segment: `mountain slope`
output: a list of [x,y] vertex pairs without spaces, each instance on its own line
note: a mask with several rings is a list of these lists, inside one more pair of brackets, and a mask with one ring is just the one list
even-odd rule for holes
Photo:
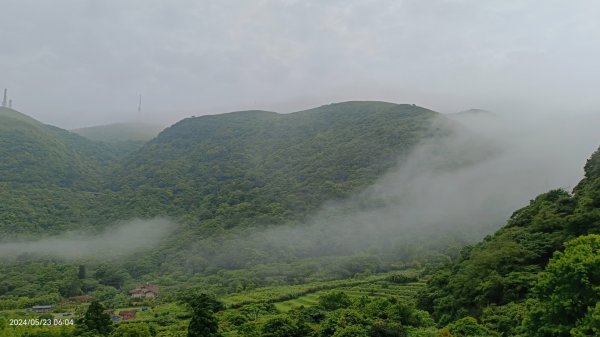
[[[467,315],[478,317],[506,336],[513,336],[527,311],[525,300],[532,296],[532,291],[538,282],[538,276],[556,252],[564,249],[566,242],[581,236],[600,233],[600,149],[594,153],[585,166],[585,177],[574,190],[572,195],[562,190],[556,190],[540,195],[527,206],[515,212],[505,227],[475,246],[464,249],[459,260],[434,273],[420,299],[422,307],[431,311],[436,319],[443,325]],[[596,282],[595,286],[600,286],[600,279],[590,281]],[[543,336],[555,336],[553,333]]]
[[5,182],[43,184],[63,186],[71,186],[84,180],[87,168],[80,155],[60,138],[48,127],[13,110],[3,108],[0,117],[0,156],[4,158],[0,164],[0,181]]
[[[347,102],[289,114],[260,111],[248,111],[186,119],[168,128],[121,164],[111,179],[111,188],[115,191],[127,195],[129,209],[148,209],[148,204],[157,211],[192,214],[199,219],[219,219],[218,223],[225,227],[256,221],[256,217],[264,217],[259,222],[271,223],[293,218],[317,207],[324,201],[344,197],[359,188],[366,186],[387,169],[391,167],[418,142],[439,132],[431,129],[430,124],[437,113],[420,107],[378,102]],[[136,197],[143,193],[145,197],[139,204]]]
[[34,234],[38,232],[54,231],[84,225],[87,212],[95,212],[97,208],[90,204],[99,188],[101,178],[108,166],[116,160],[116,156],[109,146],[91,141],[62,129],[44,124],[12,109],[0,108],[0,172],[0,230],[7,234]]
[[[114,144],[92,141],[66,130],[43,124],[13,110],[4,109],[0,135],[2,156],[10,159],[2,162],[0,181],[7,186],[3,197],[8,216],[0,222],[2,228],[17,228],[17,232],[58,228],[65,228],[65,222],[76,226],[73,219],[85,223],[105,223],[130,217],[163,215],[184,216],[195,225],[209,219],[208,225],[226,228],[241,225],[272,224],[298,220],[328,200],[347,197],[351,192],[367,186],[422,140],[450,131],[430,128],[432,121],[439,114],[420,107],[379,102],[345,102],[289,114],[259,111],[249,111],[185,119],[165,130],[156,138],[121,160],[124,151]],[[65,209],[78,209],[76,217],[70,212],[44,220],[32,220],[19,209],[52,210]],[[104,208],[106,216],[98,218],[88,215],[101,213]],[[93,200],[95,206],[90,206],[86,200]],[[39,190],[46,189],[51,198]],[[32,205],[32,200],[41,201]]]

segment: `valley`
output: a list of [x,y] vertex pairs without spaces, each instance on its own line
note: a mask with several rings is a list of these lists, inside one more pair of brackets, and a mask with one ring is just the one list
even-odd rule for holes
[[[595,256],[598,229],[598,151],[585,164],[585,178],[571,191],[556,189],[540,195],[511,216],[507,214],[536,191],[542,192],[548,178],[525,171],[519,191],[503,180],[487,183],[485,177],[508,173],[511,147],[478,130],[491,125],[486,112],[477,111],[478,123],[465,122],[462,115],[448,116],[414,105],[379,102],[343,102],[288,114],[263,111],[248,111],[183,119],[147,141],[121,138],[130,132],[116,126],[112,141],[96,140],[41,123],[10,108],[0,110],[0,210],[0,328],[3,336],[184,336],[197,324],[223,336],[534,336],[537,322],[554,316],[540,287],[551,274],[550,266],[561,265],[562,251],[575,245]],[[556,331],[594,331],[594,313],[581,305],[569,320],[556,325]],[[57,319],[74,318],[73,326],[10,326],[11,319]],[[147,298],[132,298],[132,290],[145,284],[161,289]],[[591,287],[585,295],[590,310],[597,295]],[[467,191],[471,199],[457,201],[459,190]],[[50,306],[46,314],[31,310],[40,306]],[[535,168],[534,160],[514,167]],[[593,273],[593,263],[581,267]]]

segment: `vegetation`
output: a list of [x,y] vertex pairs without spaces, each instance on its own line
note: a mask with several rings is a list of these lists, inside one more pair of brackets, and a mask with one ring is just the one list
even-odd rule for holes
[[0,230],[4,237],[20,237],[35,236],[41,233],[56,233],[69,229],[79,228],[99,223],[101,216],[97,200],[101,178],[108,168],[124,155],[120,148],[90,141],[84,138],[61,129],[40,123],[23,114],[8,108],[0,108],[0,205]]
[[562,190],[554,190],[539,196],[527,206],[515,212],[505,227],[475,246],[465,248],[459,259],[432,274],[426,287],[419,296],[419,306],[430,311],[441,326],[470,316],[480,319],[486,326],[507,336],[564,336],[594,334],[594,312],[598,297],[595,289],[600,286],[600,279],[597,275],[598,246],[596,233],[600,233],[600,149],[588,161],[585,167],[585,178],[577,185],[572,195]]
[[94,336],[98,335],[107,336],[112,330],[112,323],[108,314],[104,313],[105,308],[97,301],[93,301],[89,306],[83,318],[79,323],[75,331],[75,335],[84,336]]
[[[20,254],[0,259],[0,335],[7,336],[330,336],[474,337],[479,336],[597,336],[600,328],[600,149],[585,164],[585,177],[572,192],[557,189],[544,193],[513,214],[504,228],[457,253],[449,248],[451,239],[438,245],[416,242],[385,254],[368,249],[350,254],[339,250],[305,251],[263,241],[257,233],[281,226],[301,226],[326,201],[344,199],[373,182],[424,139],[437,139],[456,131],[450,122],[431,128],[436,113],[419,107],[375,102],[346,102],[285,115],[260,110],[186,119],[170,127],[138,149],[127,149],[119,143],[96,142],[38,122],[11,109],[0,109],[0,199],[0,231],[4,240],[31,239],[75,229],[93,234],[118,220],[139,217],[169,216],[181,225],[153,250],[106,260],[62,260],[57,257]],[[16,326],[9,320],[16,318],[34,319],[78,318],[75,326]],[[159,284],[161,291],[159,298],[131,298],[128,292],[141,283]],[[115,314],[133,310],[140,314],[115,324],[104,308]],[[53,305],[51,313],[38,314],[28,309],[35,305]],[[83,294],[94,300],[76,302]],[[463,158],[447,166],[464,165]]]
[[188,328],[188,337],[220,337],[221,335],[218,331],[218,322],[214,315],[215,312],[221,310],[223,307],[221,303],[207,295],[202,293],[198,295],[194,295],[186,299],[187,303],[192,309],[192,316]]

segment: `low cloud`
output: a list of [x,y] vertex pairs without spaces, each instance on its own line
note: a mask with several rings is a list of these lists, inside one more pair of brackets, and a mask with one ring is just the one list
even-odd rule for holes
[[[259,232],[253,231],[240,236],[232,235],[223,238],[219,247],[207,250],[198,242],[193,251],[220,266],[241,267],[256,263],[283,261],[290,262],[303,257],[338,256],[362,254],[372,254],[393,259],[412,259],[456,243],[458,247],[479,240],[504,225],[514,211],[524,206],[539,194],[555,188],[572,189],[582,176],[584,163],[600,143],[595,125],[600,125],[599,116],[587,115],[571,116],[519,114],[504,115],[481,113],[448,116],[459,124],[451,135],[422,143],[373,185],[349,199],[326,204],[303,225],[274,227]],[[447,124],[448,120],[443,119],[437,122]]]
[[108,259],[131,254],[136,252],[150,249],[155,247],[164,239],[176,229],[175,223],[165,218],[157,218],[153,219],[137,219],[121,222],[106,229],[102,232],[97,234],[91,234],[80,232],[68,232],[61,235],[49,237],[33,241],[29,241],[5,243],[0,243],[0,258],[11,259],[24,256],[61,258],[66,260],[87,259]]

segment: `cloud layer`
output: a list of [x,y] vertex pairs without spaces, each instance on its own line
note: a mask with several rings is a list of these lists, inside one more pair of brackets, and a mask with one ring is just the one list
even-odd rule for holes
[[69,260],[90,259],[108,259],[126,255],[154,248],[176,228],[173,222],[164,218],[154,219],[137,219],[120,223],[106,229],[101,233],[93,235],[77,232],[68,232],[58,236],[45,238],[33,241],[0,243],[0,259],[12,259],[22,255],[60,258]]
[[[254,231],[240,236],[231,235],[225,238],[218,248],[195,246],[193,256],[204,256],[220,265],[239,267],[259,261],[291,261],[303,257],[372,254],[397,261],[415,259],[422,260],[424,254],[431,254],[455,244],[460,246],[477,241],[504,225],[512,213],[540,194],[556,188],[571,190],[582,177],[585,161],[600,144],[600,138],[596,125],[600,125],[600,116],[579,115],[575,119],[559,115],[538,115],[525,113],[508,116],[488,113],[473,116],[467,115],[452,116],[469,131],[461,130],[449,137],[423,143],[373,185],[350,199],[327,204],[302,226],[279,226],[258,232]],[[270,252],[262,255],[256,252]]]

